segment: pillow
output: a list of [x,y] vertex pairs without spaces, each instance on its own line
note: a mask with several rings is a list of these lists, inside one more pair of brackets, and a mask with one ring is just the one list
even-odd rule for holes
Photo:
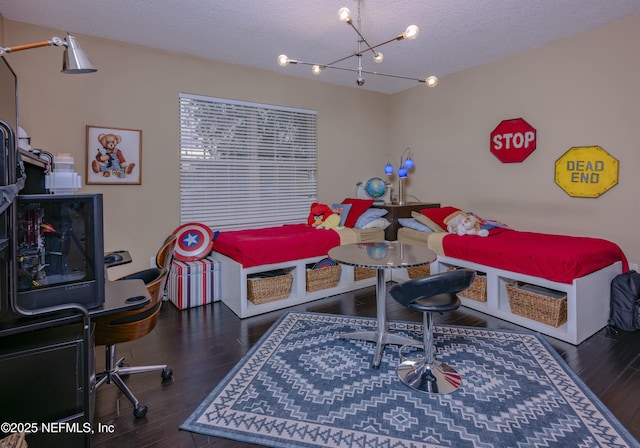
[[377,228],[384,230],[392,224],[385,218],[381,217],[372,220],[363,226],[362,229]]
[[369,200],[365,199],[347,198],[342,201],[342,204],[351,204],[352,206],[347,216],[347,218],[344,224],[345,227],[354,227],[355,224],[360,215],[366,211],[374,202],[373,198]]
[[415,219],[420,223],[428,227],[434,231],[435,232],[445,232],[446,230],[441,227],[429,218],[426,216],[418,212],[414,211],[412,213],[411,211],[411,216]]
[[449,206],[437,208],[427,208],[420,210],[420,213],[424,215],[430,219],[440,227],[444,231],[447,227],[443,220],[453,213],[461,210],[455,207]]
[[340,217],[340,222],[339,226],[342,227],[345,225],[345,222],[352,206],[351,204],[332,204],[331,209],[334,214],[338,214]]
[[370,222],[387,214],[388,210],[377,208],[370,208],[363,212],[357,220],[353,227],[361,229],[366,227],[363,227]]
[[421,223],[414,218],[399,218],[398,221],[401,226],[413,229],[422,232],[434,232],[431,228]]

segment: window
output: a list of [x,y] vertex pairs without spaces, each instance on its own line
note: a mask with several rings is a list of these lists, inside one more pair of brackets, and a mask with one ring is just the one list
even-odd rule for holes
[[317,167],[316,126],[316,112],[270,105],[242,102],[180,93],[180,177],[181,223],[200,222],[215,230],[260,228],[292,223],[306,222],[310,205],[317,197],[316,171]]

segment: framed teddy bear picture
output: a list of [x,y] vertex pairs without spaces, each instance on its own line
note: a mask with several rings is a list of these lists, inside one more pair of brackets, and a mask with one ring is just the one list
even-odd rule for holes
[[141,170],[142,130],[115,128],[110,128],[87,125],[86,130],[86,184],[116,184],[141,185]]

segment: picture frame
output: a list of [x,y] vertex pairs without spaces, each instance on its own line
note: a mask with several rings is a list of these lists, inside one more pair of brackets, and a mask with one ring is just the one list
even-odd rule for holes
[[134,129],[105,127],[86,125],[86,160],[85,181],[87,185],[93,184],[112,185],[141,185],[142,153],[142,131]]

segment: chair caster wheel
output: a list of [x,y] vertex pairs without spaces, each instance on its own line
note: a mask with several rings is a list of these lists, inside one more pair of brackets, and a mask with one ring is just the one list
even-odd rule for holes
[[173,376],[173,374],[172,369],[168,368],[166,368],[162,370],[161,375],[162,379],[165,380],[171,379]]
[[139,419],[145,417],[148,409],[148,407],[144,405],[136,407],[133,412],[135,417],[135,418]]

